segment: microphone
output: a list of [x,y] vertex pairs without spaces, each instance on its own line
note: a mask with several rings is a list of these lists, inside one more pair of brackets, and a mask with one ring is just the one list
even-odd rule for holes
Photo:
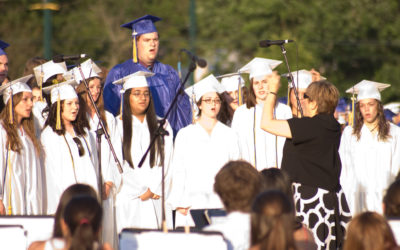
[[294,40],[263,40],[259,42],[259,46],[262,47],[268,47],[272,45],[282,45],[286,43],[294,42]]
[[85,54],[81,54],[77,55],[57,55],[53,57],[53,62],[57,63],[66,61],[67,60],[77,60],[82,58],[86,58],[88,56]]
[[181,49],[181,53],[182,51],[185,52],[187,54],[188,54],[192,61],[194,61],[199,67],[203,68],[207,66],[207,64],[206,60],[199,58],[193,54],[189,51],[185,49]]

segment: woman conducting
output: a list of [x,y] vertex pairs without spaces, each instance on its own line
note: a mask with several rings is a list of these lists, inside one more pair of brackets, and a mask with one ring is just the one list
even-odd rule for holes
[[324,80],[311,83],[307,88],[305,95],[304,118],[294,118],[287,120],[276,120],[273,115],[273,110],[280,85],[280,77],[276,72],[269,84],[269,93],[265,101],[261,124],[261,128],[273,134],[286,137],[281,168],[288,173],[293,183],[297,216],[302,222],[308,226],[313,233],[319,249],[336,249],[343,246],[344,228],[351,217],[346,200],[339,181],[341,169],[341,163],[338,151],[340,142],[341,129],[339,124],[333,116],[339,97],[339,93],[336,87]]

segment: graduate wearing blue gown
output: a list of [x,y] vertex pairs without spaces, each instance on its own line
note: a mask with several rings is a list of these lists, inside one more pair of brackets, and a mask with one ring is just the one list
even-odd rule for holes
[[[121,99],[120,94],[121,86],[112,84],[113,81],[123,78],[123,77],[138,71],[146,71],[156,73],[153,77],[148,78],[149,87],[152,95],[157,116],[164,117],[167,110],[175,95],[178,90],[180,81],[178,74],[172,67],[155,60],[158,52],[158,33],[153,23],[162,19],[151,15],[147,15],[121,26],[132,30],[133,44],[133,58],[115,66],[111,69],[106,79],[104,90],[104,101],[106,109],[115,115],[119,113]],[[183,91],[178,99],[177,103],[169,115],[168,120],[173,130],[175,136],[177,131],[182,128],[191,123],[192,116],[189,98]],[[144,42],[152,45],[141,45],[137,42],[138,36],[151,33],[144,38],[149,40]],[[150,65],[145,65],[150,62]]]

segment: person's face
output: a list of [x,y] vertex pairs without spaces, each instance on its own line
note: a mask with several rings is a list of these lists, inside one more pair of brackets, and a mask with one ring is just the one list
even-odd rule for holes
[[79,102],[78,98],[74,98],[72,99],[68,99],[64,101],[63,105],[63,109],[61,115],[62,119],[65,121],[71,122],[76,120],[78,114],[79,108]]
[[[292,106],[292,110],[297,110],[297,103],[296,96],[295,96],[293,88],[291,88],[289,98],[290,96],[290,103]],[[306,91],[306,89],[302,88],[301,89],[297,89],[298,94],[300,102],[302,109],[306,108],[305,107],[305,102],[304,95]]]
[[217,116],[220,110],[221,105],[221,101],[217,93],[215,92],[211,92],[207,93],[202,96],[202,100],[199,108],[201,111],[201,116],[205,116],[205,117],[217,119]]
[[376,121],[378,113],[378,101],[374,99],[370,98],[368,99],[360,100],[359,103],[360,111],[362,115],[364,123],[373,123]]
[[23,92],[22,98],[18,104],[14,108],[17,119],[29,118],[30,117],[33,105],[33,97],[31,92]]
[[132,115],[138,116],[139,115],[144,115],[149,105],[150,101],[150,95],[149,88],[147,87],[139,87],[137,88],[132,88],[130,96],[130,106]]
[[[92,96],[94,101],[96,102],[98,99],[100,95],[101,91],[101,82],[99,78],[95,78],[91,80],[90,80],[88,84],[89,90]],[[90,101],[89,99],[88,97],[88,101]]]
[[229,104],[230,107],[235,111],[238,107],[238,101],[239,95],[238,90],[233,90],[235,91],[228,91],[228,96],[227,100]]
[[261,78],[253,78],[253,87],[254,93],[256,97],[257,102],[263,101],[266,99],[268,92],[268,76],[265,76]]
[[152,33],[142,34],[137,41],[138,57],[140,61],[147,65],[151,65],[156,59],[158,53],[159,45],[159,40],[157,31]]
[[3,82],[6,78],[8,74],[8,59],[7,55],[1,55],[0,58],[0,84],[4,83]]
[[34,88],[32,89],[33,103],[37,103],[35,102],[40,101],[40,89],[38,88]]

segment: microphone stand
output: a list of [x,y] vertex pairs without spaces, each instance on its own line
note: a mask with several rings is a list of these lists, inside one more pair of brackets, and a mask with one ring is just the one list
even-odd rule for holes
[[[293,75],[292,75],[286,54],[287,52],[283,44],[280,45],[282,51],[289,74],[290,79],[292,86],[292,88],[294,92],[296,98],[297,104],[298,109],[301,115],[301,117],[305,117],[303,115],[303,111],[301,105],[300,100],[298,96],[298,92],[294,82]],[[288,98],[290,98],[289,96]]]
[[[153,146],[158,136],[161,136],[162,144],[165,141],[164,136],[169,134],[164,128],[168,116],[172,109],[175,105],[177,103],[178,97],[181,93],[185,84],[188,79],[190,74],[196,69],[196,62],[192,59],[185,77],[183,82],[181,81],[180,85],[173,100],[169,106],[165,115],[159,122],[159,125],[153,138],[152,138],[148,148],[147,149],[138,165],[139,169],[142,166],[150,150]],[[165,177],[165,162],[162,166],[162,198],[161,196],[162,202],[162,228],[163,232],[168,232],[166,223],[165,206],[165,185],[164,181]]]
[[104,123],[101,118],[100,114],[89,88],[88,84],[81,68],[81,64],[78,62],[79,63],[75,63],[79,69],[82,80],[83,81],[92,106],[94,109],[99,121],[100,128],[96,131],[97,136],[98,150],[98,155],[99,159],[98,170],[99,175],[98,176],[98,180],[100,196],[101,206],[102,204],[102,195],[103,187],[102,182],[103,184],[103,179],[101,170],[101,135],[99,131],[98,130],[101,130],[103,134],[104,134],[109,146],[119,171],[122,175],[123,171],[121,165],[117,157],[113,146],[111,142],[110,137],[107,130],[106,131]]

